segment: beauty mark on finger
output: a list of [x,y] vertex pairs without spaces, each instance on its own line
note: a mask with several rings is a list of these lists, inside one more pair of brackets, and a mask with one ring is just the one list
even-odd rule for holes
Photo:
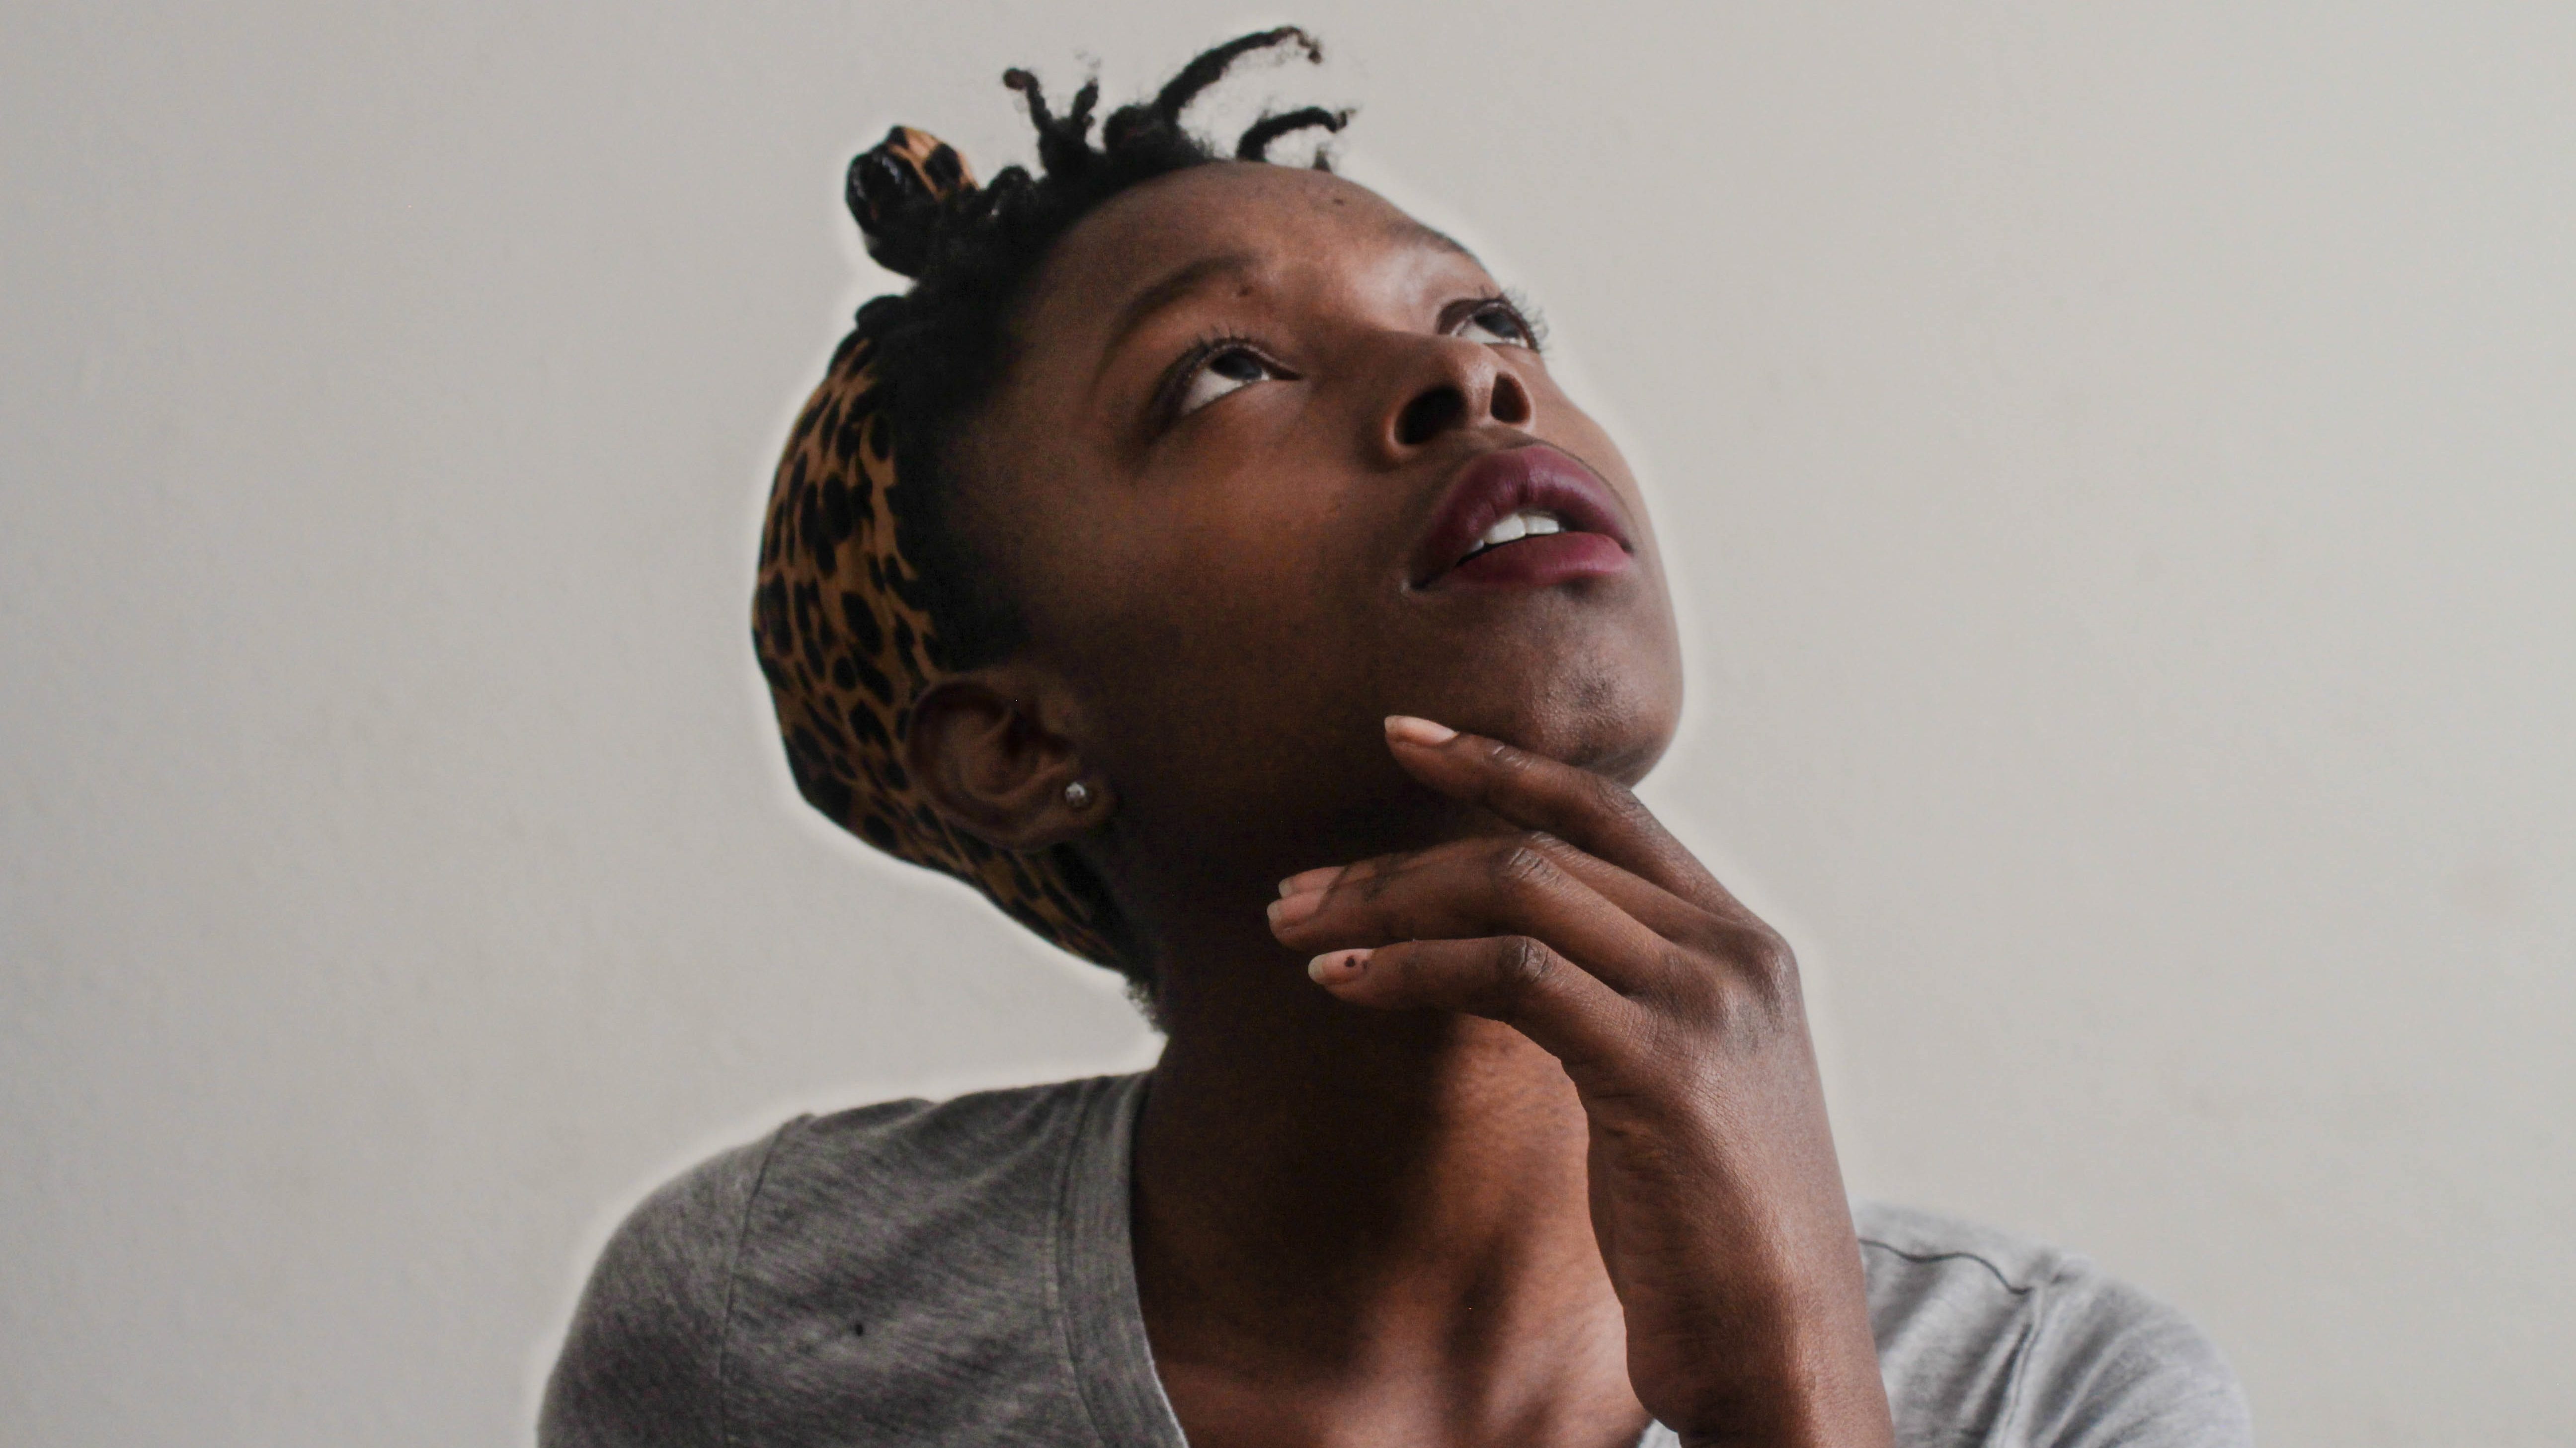
[[1329,985],[1348,981],[1360,974],[1373,951],[1366,949],[1348,949],[1319,955],[1310,960],[1308,967],[1310,978],[1320,984]]

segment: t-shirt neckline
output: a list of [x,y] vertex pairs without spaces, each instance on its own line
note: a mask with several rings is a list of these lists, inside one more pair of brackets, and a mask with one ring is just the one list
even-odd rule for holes
[[[1150,1072],[1108,1079],[1086,1105],[1065,1165],[1054,1225],[1050,1315],[1058,1325],[1067,1367],[1101,1444],[1153,1448],[1187,1448],[1185,1437],[1160,1383],[1143,1321],[1134,1268],[1131,1226],[1131,1174],[1135,1126],[1149,1086]],[[1659,1424],[1649,1424],[1638,1448],[1678,1448],[1678,1440]]]
[[1186,1448],[1186,1442],[1153,1363],[1134,1273],[1130,1208],[1130,1173],[1135,1125],[1150,1073],[1110,1079],[1087,1105],[1066,1161],[1055,1224],[1051,1315],[1059,1325],[1068,1369],[1101,1444]]

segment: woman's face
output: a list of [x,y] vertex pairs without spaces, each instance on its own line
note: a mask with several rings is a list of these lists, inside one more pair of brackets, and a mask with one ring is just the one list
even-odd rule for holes
[[[1659,557],[1635,482],[1611,439],[1558,388],[1514,310],[1477,260],[1362,187],[1326,173],[1259,163],[1194,167],[1120,194],[1059,241],[1018,321],[1012,367],[962,453],[964,528],[1007,580],[1033,632],[1026,661],[1069,692],[1081,761],[1114,791],[1120,839],[1190,870],[1281,870],[1318,864],[1318,854],[1412,843],[1441,808],[1395,770],[1381,741],[1383,715],[1413,713],[1589,765],[1633,783],[1669,742],[1682,692],[1675,632]],[[1472,549],[1524,527],[1533,535],[1464,560]]]

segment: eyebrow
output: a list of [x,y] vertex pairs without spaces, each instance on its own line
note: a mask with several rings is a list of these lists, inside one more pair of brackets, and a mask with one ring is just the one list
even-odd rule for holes
[[[1136,292],[1119,310],[1101,352],[1100,369],[1104,371],[1132,334],[1155,315],[1218,280],[1250,278],[1263,270],[1260,258],[1242,251],[1207,256],[1185,264]],[[1481,266],[1474,253],[1453,238],[1410,217],[1400,217],[1390,223],[1388,230],[1394,239],[1453,254]]]
[[1481,266],[1482,262],[1469,248],[1448,235],[1409,216],[1399,216],[1388,228],[1393,239],[1411,241],[1434,249],[1453,253]]
[[1117,354],[1129,336],[1154,315],[1218,279],[1252,276],[1259,268],[1258,260],[1248,253],[1225,253],[1200,259],[1184,265],[1140,290],[1123,306],[1113,324],[1102,354],[1104,363]]

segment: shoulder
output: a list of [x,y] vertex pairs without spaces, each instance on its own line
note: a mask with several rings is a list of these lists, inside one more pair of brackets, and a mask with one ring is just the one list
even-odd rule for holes
[[784,1128],[755,1142],[714,1156],[654,1190],[615,1230],[590,1274],[546,1391],[539,1436],[546,1448],[587,1448],[591,1445],[718,1443],[722,1438],[715,1394],[728,1293],[742,1226]]
[[1966,1425],[1976,1425],[1976,1440],[2070,1448],[2099,1444],[2243,1445],[2252,1442],[2247,1411],[2234,1376],[2212,1342],[2180,1312],[2104,1272],[2082,1255],[1935,1213],[1865,1202],[1855,1209],[1880,1355],[1903,1442],[1939,1442]]
[[851,1293],[881,1299],[897,1280],[937,1266],[921,1249],[959,1215],[997,1226],[1050,1206],[1054,1163],[1082,1108],[1104,1083],[1074,1082],[967,1096],[939,1104],[910,1099],[792,1120],[756,1141],[712,1156],[653,1191],[622,1220],[592,1270],[546,1392],[539,1435],[544,1448],[719,1444],[762,1410],[764,1343],[845,1313]]

